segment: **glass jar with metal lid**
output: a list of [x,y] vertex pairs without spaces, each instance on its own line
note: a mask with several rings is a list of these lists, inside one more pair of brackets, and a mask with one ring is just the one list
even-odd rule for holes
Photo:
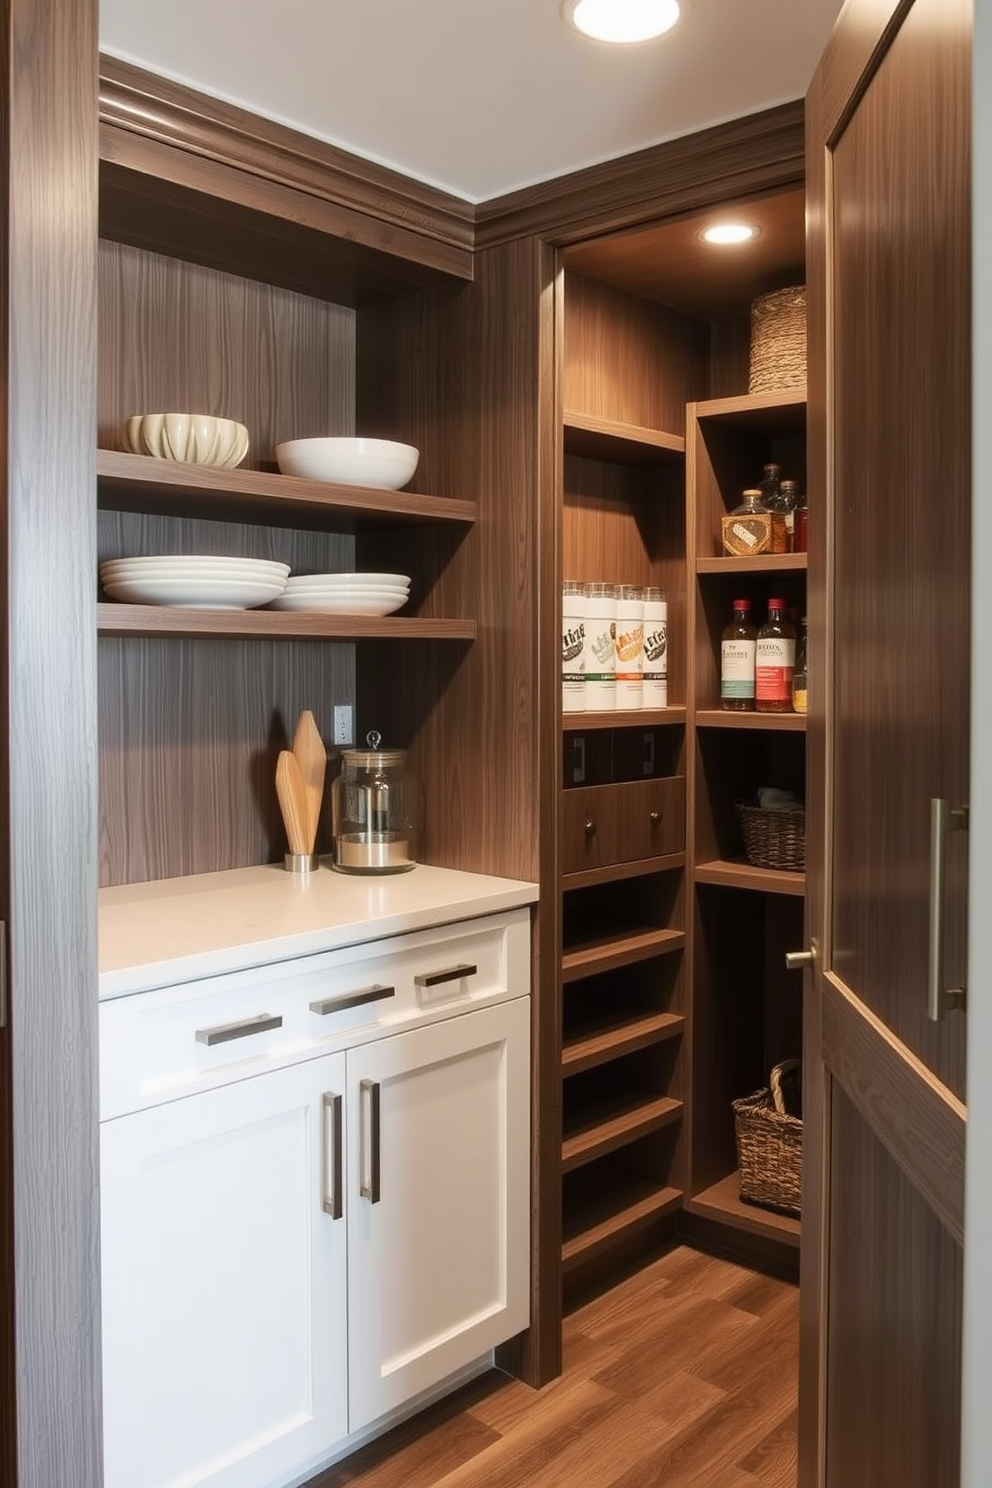
[[367,747],[342,750],[342,767],[332,786],[333,866],[339,871],[353,873],[387,873],[404,871],[415,867],[419,824],[419,789],[407,766],[407,752],[399,749],[380,749],[381,737],[374,729],[366,737]]

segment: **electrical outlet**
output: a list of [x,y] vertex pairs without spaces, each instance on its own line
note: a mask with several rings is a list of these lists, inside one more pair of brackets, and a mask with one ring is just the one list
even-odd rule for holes
[[352,707],[348,705],[335,705],[333,712],[333,741],[336,746],[348,745],[352,743]]

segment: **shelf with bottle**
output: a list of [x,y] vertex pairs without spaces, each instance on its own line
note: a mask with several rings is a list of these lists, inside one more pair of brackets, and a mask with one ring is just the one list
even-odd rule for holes
[[[804,575],[766,575],[708,575],[698,581],[695,623],[695,723],[712,724],[714,714],[723,712],[727,720],[715,726],[751,728],[805,728],[805,717],[791,696],[797,650],[802,661],[805,653],[805,579]],[[784,621],[777,645],[782,655],[764,657],[760,680],[758,672],[757,639],[775,613]],[[775,649],[776,643],[770,635],[762,643],[765,649]],[[774,674],[766,668],[773,661],[780,670]]]

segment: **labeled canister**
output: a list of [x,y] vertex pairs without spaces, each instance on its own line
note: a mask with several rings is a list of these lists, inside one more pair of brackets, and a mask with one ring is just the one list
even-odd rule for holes
[[616,625],[616,585],[603,582],[596,582],[589,585],[586,603],[584,661],[586,711],[613,711],[616,704],[616,666],[615,647]]
[[642,694],[642,706],[647,709],[658,709],[668,707],[667,659],[668,641],[666,592],[659,587],[649,586],[644,591],[644,652]]
[[616,608],[616,710],[641,710],[644,654],[644,592],[641,586],[621,585],[618,590]]
[[562,713],[582,712],[586,709],[585,639],[587,584],[566,579],[563,584],[562,615]]

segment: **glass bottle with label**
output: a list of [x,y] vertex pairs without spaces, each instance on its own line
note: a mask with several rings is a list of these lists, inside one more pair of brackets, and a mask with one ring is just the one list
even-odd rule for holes
[[668,702],[667,679],[667,594],[661,587],[647,587],[644,592],[644,667],[642,689],[642,706],[646,709],[667,707]]
[[808,711],[807,706],[807,620],[804,616],[800,622],[796,645],[795,671],[793,675],[792,690],[793,709],[796,713],[805,715]]
[[585,677],[584,666],[585,616],[587,585],[582,582],[567,580],[563,582],[562,627],[562,712],[580,712],[585,710]]
[[733,604],[733,620],[722,632],[721,647],[721,675],[720,688],[721,708],[726,711],[752,711],[755,707],[756,630],[751,620],[751,602],[747,599],[734,599]]
[[779,598],[771,598],[768,602],[768,618],[756,635],[755,707],[758,712],[792,712],[792,682],[795,666],[795,630],[786,617],[786,602]]
[[778,509],[777,504],[780,495],[781,479],[781,467],[778,463],[769,462],[764,465],[762,478],[759,484],[763,505],[770,510]]
[[612,583],[594,582],[589,585],[586,602],[584,664],[586,711],[612,711],[616,705],[616,663],[615,650],[616,628],[616,588]]
[[644,651],[644,590],[641,586],[621,585],[617,589],[616,610],[616,634],[615,693],[617,710],[638,709],[642,708]]

